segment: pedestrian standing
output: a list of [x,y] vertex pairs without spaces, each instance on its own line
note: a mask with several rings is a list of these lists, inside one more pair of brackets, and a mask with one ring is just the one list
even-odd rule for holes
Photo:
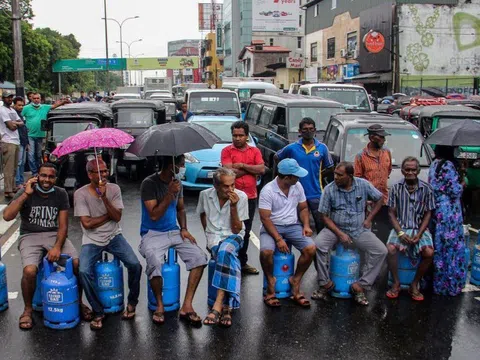
[[419,290],[419,282],[429,269],[432,263],[434,251],[432,236],[428,230],[432,212],[435,208],[433,189],[429,184],[419,179],[420,163],[416,157],[406,157],[402,163],[402,173],[405,177],[392,187],[389,193],[388,204],[391,223],[393,227],[387,243],[389,268],[393,278],[392,288],[385,295],[393,300],[399,296],[400,288],[400,281],[398,273],[398,250],[414,261],[421,260],[409,290],[412,299],[416,301],[424,301],[424,296]]
[[304,189],[310,211],[314,220],[317,234],[322,230],[324,226],[318,209],[323,189],[322,178],[328,175],[329,171],[333,169],[334,164],[326,145],[315,139],[316,129],[316,125],[313,119],[306,117],[299,123],[299,131],[301,138],[296,142],[288,145],[276,153],[276,160],[282,160],[286,158],[292,158],[296,160],[300,166],[304,168],[308,171],[308,176],[299,179]]
[[[24,183],[24,179],[25,165],[27,155],[28,145],[28,131],[26,126],[22,126],[17,128],[18,133],[19,131],[20,142],[19,151],[18,166],[17,168],[15,182],[17,189],[21,187]],[[24,121],[22,114],[21,115],[24,105],[24,101],[22,97],[15,97],[13,100],[13,107],[22,121]]]
[[34,94],[34,92],[32,91],[28,91],[26,95],[27,95],[27,103],[24,105],[30,104],[32,102],[32,98]]
[[0,107],[0,123],[1,147],[3,163],[4,181],[4,195],[6,199],[11,199],[16,191],[15,180],[16,170],[18,165],[18,161],[20,142],[20,137],[17,129],[25,125],[18,115],[12,105],[14,94],[8,91],[3,91],[2,96],[3,106]]
[[434,244],[435,249],[434,260],[434,279],[433,288],[435,294],[454,296],[460,294],[465,284],[468,263],[465,258],[465,242],[463,230],[463,219],[461,201],[463,191],[466,185],[464,180],[459,174],[455,166],[454,151],[453,147],[436,145],[435,150],[435,159],[432,163],[429,170],[429,182],[433,188],[436,206],[433,222],[435,227]]
[[81,95],[80,96],[77,100],[77,103],[85,102],[89,102],[91,100],[86,96],[84,91],[81,91]]
[[246,193],[248,197],[248,219],[244,221],[245,227],[245,234],[243,238],[243,245],[240,251],[239,256],[242,268],[242,273],[247,274],[259,274],[259,271],[254,267],[248,264],[248,250],[250,239],[250,234],[255,213],[258,194],[257,193],[257,177],[262,176],[265,172],[264,162],[260,151],[258,148],[248,145],[249,133],[249,125],[242,121],[238,121],[231,125],[232,139],[232,144],[223,149],[221,155],[221,160],[222,166],[232,169],[236,173],[235,188]]
[[182,102],[181,107],[181,111],[178,113],[177,114],[175,120],[177,122],[187,122],[190,117],[194,115],[192,112],[188,111],[188,107],[186,102]]
[[379,124],[375,124],[367,127],[367,134],[369,138],[369,142],[365,148],[355,157],[354,166],[355,171],[354,176],[368,180],[373,186],[383,194],[383,205],[376,217],[372,227],[373,231],[382,242],[386,243],[391,228],[390,223],[387,203],[388,199],[388,180],[392,170],[392,158],[390,150],[384,147],[386,136],[391,135]]
[[50,110],[70,102],[66,99],[58,102],[52,105],[41,104],[41,97],[39,93],[34,93],[32,96],[32,102],[23,109],[22,114],[25,120],[28,131],[29,143],[29,147],[28,156],[29,166],[33,176],[37,175],[39,167],[41,163],[43,141],[45,137],[45,132],[41,130],[41,121],[46,119],[47,115]]
[[123,320],[129,320],[134,318],[140,290],[140,283],[142,267],[132,248],[123,236],[119,223],[122,216],[123,204],[120,187],[115,184],[107,183],[108,169],[103,160],[90,160],[85,167],[91,184],[86,185],[75,192],[74,199],[75,208],[74,213],[76,217],[80,217],[81,226],[83,231],[79,276],[87,298],[95,315],[90,324],[92,330],[102,329],[105,314],[95,286],[94,273],[96,263],[101,260],[103,251],[110,253],[117,258],[122,261],[128,271],[128,277],[129,293],[127,306],[122,316]]
[[[328,269],[329,253],[335,244],[340,241],[346,247],[354,245],[366,254],[366,262],[363,273],[358,281],[351,285],[351,291],[354,295],[354,300],[359,304],[365,306],[369,304],[364,291],[371,289],[380,272],[387,254],[387,249],[371,230],[372,221],[382,206],[383,202],[382,195],[371,183],[363,179],[354,177],[354,169],[352,163],[342,162],[336,166],[334,173],[334,181],[327,186],[322,197],[319,209],[326,226],[320,233],[315,240],[317,250],[315,262],[319,289],[311,296],[315,300],[326,299],[328,293],[334,289],[335,285],[330,279]],[[365,214],[366,205],[369,200],[374,202],[373,207],[367,218]]]

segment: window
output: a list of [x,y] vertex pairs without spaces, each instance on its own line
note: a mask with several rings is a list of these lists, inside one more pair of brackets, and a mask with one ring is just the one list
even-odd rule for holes
[[335,57],[335,38],[331,38],[327,40],[327,59],[334,59]]
[[332,5],[331,9],[333,10],[337,8],[337,0],[332,0]]
[[257,103],[250,103],[250,105],[248,108],[247,113],[245,119],[245,121],[249,122],[256,123],[261,110],[261,105]]
[[297,37],[297,48],[300,49],[302,48],[302,37]]
[[327,135],[326,139],[325,144],[330,151],[333,151],[337,140],[339,136],[339,131],[338,126],[340,125],[336,122],[332,122],[329,132]]
[[272,38],[269,39],[270,46],[273,46],[274,44],[274,39]]
[[258,124],[267,127],[270,123],[273,117],[274,111],[275,110],[273,106],[269,105],[264,105],[259,119]]
[[347,57],[352,57],[354,56],[354,52],[357,48],[357,32],[352,32],[347,34]]
[[299,15],[299,27],[303,26],[302,25],[302,15]]
[[311,62],[317,62],[317,43],[315,42],[316,43],[311,43],[311,47],[310,52]]
[[286,112],[285,108],[281,107],[278,107],[274,118],[272,123],[273,125],[282,126],[286,126]]
[[318,15],[318,8],[319,10],[318,5],[317,3],[314,7],[314,17],[317,17]]

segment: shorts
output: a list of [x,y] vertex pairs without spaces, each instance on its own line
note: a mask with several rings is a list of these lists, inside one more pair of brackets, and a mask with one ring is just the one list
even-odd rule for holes
[[162,267],[165,261],[165,256],[169,248],[172,247],[177,251],[178,255],[185,264],[187,271],[198,267],[202,267],[206,266],[208,262],[206,253],[198,246],[192,243],[188,240],[184,241],[181,236],[179,230],[164,232],[149,230],[142,238],[139,247],[139,252],[146,260],[146,273],[149,279],[162,276]]
[[[303,236],[303,226],[299,224],[294,224],[290,225],[275,225],[277,231],[282,237],[288,245],[293,245],[297,250],[302,251],[305,247],[310,246],[315,246],[313,240],[309,237]],[[275,251],[276,247],[276,243],[274,239],[268,233],[262,225],[260,232],[260,251],[269,251],[267,250]]]
[[[46,253],[47,252],[52,249],[55,244],[57,237],[57,232],[40,232],[38,233],[30,233],[22,235],[19,240],[18,248],[20,252],[23,267],[34,265],[38,267]],[[70,240],[66,239],[61,251],[62,254],[66,254],[75,259],[79,258],[77,251]]]

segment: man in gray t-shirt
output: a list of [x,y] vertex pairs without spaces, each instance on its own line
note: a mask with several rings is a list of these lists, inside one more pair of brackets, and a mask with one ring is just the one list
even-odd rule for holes
[[83,232],[82,247],[80,257],[80,280],[84,288],[86,296],[91,305],[95,315],[90,325],[92,330],[102,329],[104,316],[104,310],[95,288],[94,272],[95,264],[102,259],[102,252],[109,252],[120,260],[128,270],[129,288],[128,304],[122,319],[132,319],[135,315],[135,310],[138,300],[140,289],[140,282],[142,267],[133,250],[121,233],[119,224],[124,206],[122,200],[120,186],[108,183],[106,179],[109,172],[104,161],[100,160],[92,160],[87,163],[87,172],[91,183],[77,190],[74,195],[74,213],[80,220]]

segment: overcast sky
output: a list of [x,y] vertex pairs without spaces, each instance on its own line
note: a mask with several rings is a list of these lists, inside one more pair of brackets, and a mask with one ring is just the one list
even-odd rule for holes
[[[123,27],[123,41],[128,42],[141,38],[142,42],[135,43],[131,47],[132,57],[143,53],[142,57],[167,56],[167,41],[183,39],[199,39],[202,35],[198,30],[198,0],[107,0],[107,17],[112,17],[121,22],[125,18],[138,15],[140,19],[128,20]],[[104,15],[103,0],[78,0],[74,1],[56,0],[32,0],[34,16],[33,22],[35,27],[49,27],[56,30],[65,35],[72,33],[82,45],[80,57],[100,58],[105,57],[105,40],[104,23],[101,19]],[[114,21],[108,21],[109,55],[115,54],[120,58],[120,44],[116,43],[119,39],[119,27]],[[123,48],[124,58],[128,52],[125,44]],[[224,1],[217,0],[218,4]]]

